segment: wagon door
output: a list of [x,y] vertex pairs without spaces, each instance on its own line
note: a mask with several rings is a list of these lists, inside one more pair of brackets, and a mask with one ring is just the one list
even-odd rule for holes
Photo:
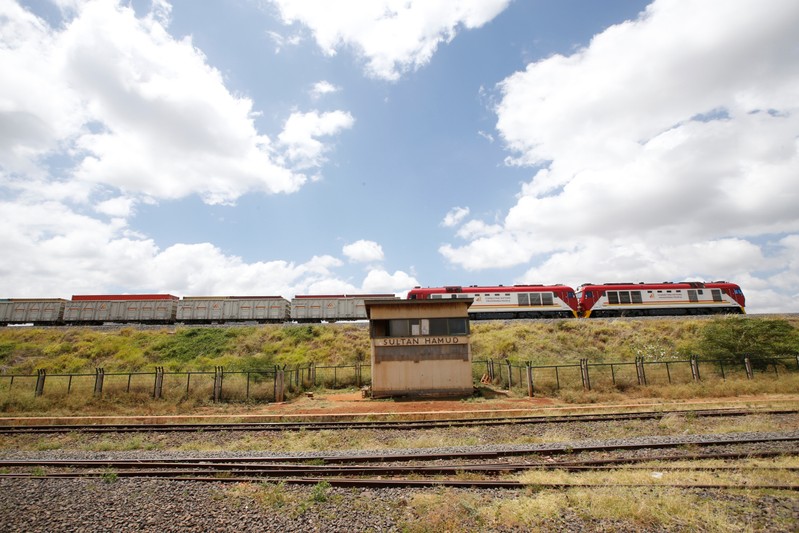
[[686,292],[688,292],[689,302],[692,303],[698,303],[698,297],[697,290],[690,289]]

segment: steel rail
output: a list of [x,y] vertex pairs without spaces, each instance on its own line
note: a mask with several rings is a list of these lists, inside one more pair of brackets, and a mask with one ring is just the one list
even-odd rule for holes
[[190,432],[231,431],[266,431],[372,429],[429,429],[457,427],[559,423],[593,422],[627,420],[643,420],[658,419],[668,415],[703,417],[725,417],[759,415],[774,415],[797,414],[799,410],[752,410],[730,409],[698,410],[644,411],[639,412],[566,415],[542,415],[523,417],[482,418],[464,419],[440,419],[420,421],[296,422],[235,423],[158,424],[46,425],[0,426],[0,434],[65,433],[73,432],[90,433],[135,432]]
[[[659,488],[708,489],[782,490],[799,491],[799,485],[773,484],[722,484],[644,483],[639,484],[625,483],[566,483],[560,482],[526,483],[510,480],[413,479],[335,478],[285,478],[280,481],[287,484],[315,485],[324,482],[333,487],[388,488],[429,487],[488,488],[506,488],[510,489],[543,488],[563,489],[576,488]],[[255,477],[218,477],[196,476],[176,476],[159,478],[164,480],[188,482],[247,483],[262,482],[262,479]],[[66,476],[59,476],[24,474],[7,474],[2,477],[43,480],[50,479],[104,478],[108,473],[85,473]]]
[[[783,443],[799,441],[799,435],[773,437],[750,437],[696,441],[683,439],[667,442],[600,444],[561,444],[554,446],[505,450],[470,452],[364,455],[307,457],[285,456],[259,457],[226,457],[118,460],[103,459],[91,460],[0,460],[0,468],[36,465],[54,467],[88,467],[139,468],[145,465],[205,465],[302,462],[310,466],[325,464],[451,460],[452,459],[489,459],[514,456],[572,454],[581,452],[675,448],[688,445],[702,447],[724,445],[775,443]],[[630,461],[630,458],[594,460],[594,464],[611,464],[615,461]],[[783,454],[797,452],[793,449],[789,451],[769,451],[763,453]],[[737,452],[738,455],[753,456],[759,452]],[[640,461],[659,460],[659,458],[645,457]]]
[[[162,465],[165,469],[158,469],[158,465],[148,465],[149,469],[138,469],[95,471],[48,472],[44,475],[51,477],[71,477],[77,475],[93,476],[99,474],[106,474],[110,471],[117,477],[167,477],[200,474],[228,477],[246,475],[264,478],[278,478],[296,476],[339,476],[343,474],[363,476],[431,475],[494,474],[555,470],[571,472],[640,470],[689,471],[717,470],[722,471],[762,470],[795,472],[799,471],[799,467],[757,466],[637,466],[575,466],[550,464],[500,464],[444,466],[388,467],[324,467],[320,466],[306,467],[302,465],[287,465],[275,468],[247,465],[216,465],[212,467],[195,464],[177,465]],[[18,477],[19,472],[7,472],[0,474],[0,478],[7,477]]]

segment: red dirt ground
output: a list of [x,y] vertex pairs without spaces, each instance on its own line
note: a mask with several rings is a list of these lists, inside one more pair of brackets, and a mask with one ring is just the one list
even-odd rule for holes
[[194,421],[213,422],[272,422],[284,420],[343,420],[359,418],[388,419],[417,419],[473,418],[499,416],[514,416],[631,410],[642,411],[657,409],[697,409],[723,406],[730,407],[768,407],[795,408],[799,402],[799,395],[783,394],[748,396],[725,398],[703,398],[679,400],[666,400],[655,398],[630,399],[626,402],[606,404],[572,404],[549,398],[510,397],[504,391],[492,391],[492,398],[446,399],[396,399],[374,400],[362,397],[360,392],[326,393],[300,397],[288,402],[244,406],[232,404],[204,407],[179,414],[157,413],[144,414],[122,413],[105,415],[61,416],[0,416],[0,425],[68,423],[177,423]]

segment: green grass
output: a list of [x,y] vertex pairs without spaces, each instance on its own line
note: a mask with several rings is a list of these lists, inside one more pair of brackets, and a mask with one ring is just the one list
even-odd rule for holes
[[[167,371],[206,371],[222,365],[226,371],[249,371],[269,369],[277,365],[340,365],[368,361],[370,352],[368,329],[364,324],[336,324],[332,325],[272,325],[223,328],[166,327],[156,330],[139,330],[132,328],[110,331],[101,331],[85,328],[0,328],[0,366],[6,374],[30,374],[41,368],[51,373],[93,372],[99,366],[107,372],[151,371],[157,366],[164,366]],[[778,331],[785,337],[777,346],[786,354],[799,353],[799,318],[748,318],[743,323],[739,317],[707,319],[661,320],[565,320],[550,322],[472,322],[472,359],[508,359],[515,362],[531,362],[535,365],[573,363],[586,357],[593,363],[609,361],[629,361],[641,356],[648,361],[664,361],[685,359],[693,354],[706,357],[719,355],[719,347],[708,343],[706,333],[741,331],[752,336],[752,324],[764,332]]]
[[102,331],[86,328],[0,328],[0,365],[7,374],[29,374],[43,368],[49,373],[65,373],[94,372],[94,368],[101,367],[107,372],[151,371],[157,366],[163,366],[168,371],[206,371],[222,365],[227,371],[248,371],[269,369],[275,366],[315,363],[321,365],[351,364],[357,361],[368,361],[370,352],[367,328],[362,324],[342,324],[338,325],[273,325],[221,328],[166,327],[156,330],[137,330],[132,328],[110,331]]

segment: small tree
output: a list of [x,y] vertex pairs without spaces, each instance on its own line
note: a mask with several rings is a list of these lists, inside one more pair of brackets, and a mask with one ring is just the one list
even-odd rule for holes
[[755,360],[770,359],[799,353],[799,331],[787,321],[782,319],[759,319],[735,317],[711,321],[702,330],[699,346],[702,356],[711,359],[734,361],[739,361],[747,354]]

